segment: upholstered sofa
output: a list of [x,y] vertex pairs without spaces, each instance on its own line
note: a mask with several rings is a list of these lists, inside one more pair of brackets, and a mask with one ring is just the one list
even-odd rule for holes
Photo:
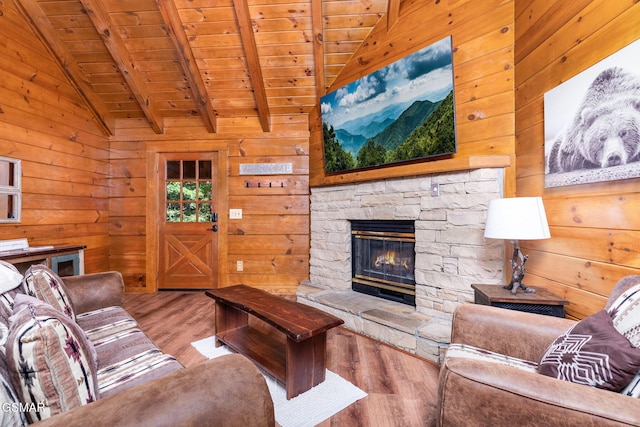
[[106,425],[113,426],[245,425],[275,426],[273,404],[264,378],[254,364],[244,357],[236,354],[213,359],[193,367],[185,368],[171,356],[163,353],[140,329],[137,323],[123,308],[124,290],[122,276],[116,272],[97,273],[61,279],[45,266],[34,266],[25,273],[20,285],[0,294],[0,370],[2,374],[0,392],[0,425],[9,426],[30,423],[45,426],[66,426]]
[[[451,346],[441,366],[439,382],[437,418],[440,426],[640,426],[640,401],[636,398],[611,391],[559,379],[539,373],[540,362],[556,339],[578,323],[571,320],[515,311],[482,305],[466,304],[458,307],[454,313]],[[611,310],[611,306],[626,290],[627,294],[640,282],[640,276],[630,276],[617,283],[604,309]],[[481,350],[479,356],[458,357],[453,350],[467,347]],[[627,315],[640,324],[636,291],[636,301]],[[615,354],[618,348],[610,348]],[[637,340],[637,325],[634,332]]]

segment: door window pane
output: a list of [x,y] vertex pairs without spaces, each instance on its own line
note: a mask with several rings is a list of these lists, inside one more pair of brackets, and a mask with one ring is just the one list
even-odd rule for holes
[[183,185],[183,191],[182,189],[183,196],[183,200],[196,200],[196,183],[194,182],[185,182]]
[[184,203],[183,206],[183,215],[182,222],[196,222],[196,204],[194,203]]
[[167,179],[179,179],[181,178],[180,167],[180,161],[167,161],[167,165],[166,170]]
[[204,203],[199,205],[199,209],[198,222],[211,222],[212,220],[211,205],[209,204]]
[[195,179],[196,177],[196,161],[183,161],[183,179]]
[[180,182],[167,182],[166,185],[166,200],[169,201],[179,201],[180,199]]
[[212,191],[211,182],[200,182],[199,186],[198,195],[198,200],[211,200]]
[[180,214],[180,204],[178,203],[169,203],[167,204],[166,215],[166,221],[169,222],[180,222],[181,217]]
[[212,177],[212,168],[211,161],[209,160],[205,161],[201,160],[200,162],[199,160],[199,178],[202,179],[211,179]]

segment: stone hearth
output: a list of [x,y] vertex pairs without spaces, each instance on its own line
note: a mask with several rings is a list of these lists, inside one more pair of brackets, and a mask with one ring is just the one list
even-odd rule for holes
[[[300,284],[297,293],[298,301],[327,311],[345,320],[345,326],[357,332],[368,335],[401,349],[438,362],[450,340],[451,318],[456,305],[473,302],[472,283],[498,283],[502,282],[503,254],[503,242],[487,240],[483,237],[488,201],[501,196],[503,169],[488,168],[467,171],[328,187],[311,188],[311,237],[310,280]],[[382,220],[414,220],[416,239],[415,250],[416,308],[398,303],[351,291],[351,245],[350,220]],[[431,184],[439,184],[439,195],[435,196],[431,194]]]

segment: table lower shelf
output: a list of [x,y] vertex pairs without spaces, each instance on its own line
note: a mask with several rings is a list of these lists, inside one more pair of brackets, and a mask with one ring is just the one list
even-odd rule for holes
[[563,305],[534,304],[509,303],[501,302],[493,302],[495,303],[485,304],[486,305],[490,305],[501,308],[518,311],[537,314],[565,318],[565,310]]
[[278,381],[284,385],[286,380],[286,345],[276,340],[271,336],[249,326],[245,326],[239,328],[219,333],[216,338],[234,351],[244,355],[250,359]]

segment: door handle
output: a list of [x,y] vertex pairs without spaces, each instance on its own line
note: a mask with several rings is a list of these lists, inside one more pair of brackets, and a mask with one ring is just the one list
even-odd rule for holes
[[218,230],[218,226],[214,224],[211,228],[211,229],[213,232],[217,232]]

